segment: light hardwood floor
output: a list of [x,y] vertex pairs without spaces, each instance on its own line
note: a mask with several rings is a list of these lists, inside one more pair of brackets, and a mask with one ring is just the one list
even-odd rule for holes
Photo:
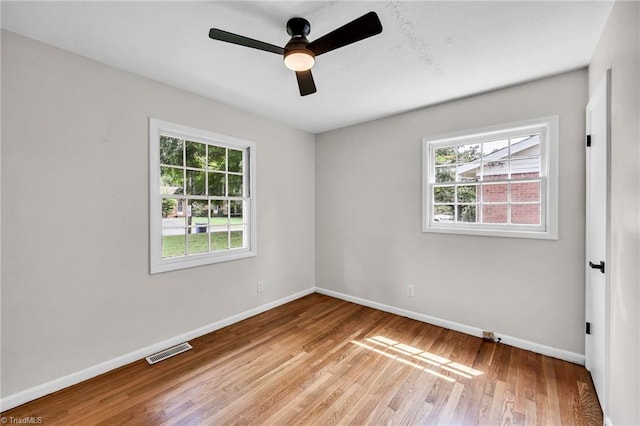
[[142,360],[3,413],[5,419],[40,418],[43,425],[209,425],[238,424],[259,425],[382,424],[507,425],[536,424],[542,425],[601,424],[602,415],[588,372],[581,366],[346,302],[318,294],[313,294],[191,341],[194,349],[152,366]]

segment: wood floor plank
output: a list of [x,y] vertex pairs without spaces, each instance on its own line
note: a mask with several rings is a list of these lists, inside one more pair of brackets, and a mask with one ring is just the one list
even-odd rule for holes
[[580,381],[577,383],[578,387],[580,406],[584,420],[586,425],[597,425],[602,424],[603,418],[597,398],[593,390],[593,385],[591,381]]
[[233,325],[192,340],[193,349],[152,366],[140,361],[2,413],[7,420],[28,417],[40,418],[45,425],[280,425],[299,424],[328,425],[367,424],[544,425],[551,424],[602,425],[602,413],[588,372],[581,366],[525,351],[318,294],[312,294]]
[[[491,360],[495,351],[496,343],[490,343],[487,341],[481,340],[476,342],[475,349],[475,357],[471,364],[474,369],[481,373],[468,383],[467,389],[469,396],[469,400],[465,412],[458,413],[457,424],[486,424],[490,408],[492,396],[488,395],[489,389],[493,389],[490,371],[490,366]],[[473,342],[474,338],[469,340]]]

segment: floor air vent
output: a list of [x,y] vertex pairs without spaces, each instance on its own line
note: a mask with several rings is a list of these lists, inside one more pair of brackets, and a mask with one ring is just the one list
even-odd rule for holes
[[149,356],[145,358],[150,365],[161,361],[184,352],[193,348],[189,343],[185,342],[170,348],[166,349],[155,354]]

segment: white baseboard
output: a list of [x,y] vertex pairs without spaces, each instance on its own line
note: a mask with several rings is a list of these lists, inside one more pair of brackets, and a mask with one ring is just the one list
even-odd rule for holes
[[133,362],[143,359],[148,356],[167,348],[225,327],[310,294],[314,293],[315,289],[311,288],[294,294],[260,306],[174,337],[123,355],[90,367],[8,396],[0,399],[0,411],[4,411],[92,378]]
[[[475,327],[446,320],[372,301],[325,289],[316,287],[315,292],[361,305],[413,319],[438,326],[478,337],[482,337],[482,329]],[[541,354],[564,360],[581,365],[585,365],[585,356],[581,354],[575,353],[509,336],[496,333],[496,337],[500,338],[502,343]]]

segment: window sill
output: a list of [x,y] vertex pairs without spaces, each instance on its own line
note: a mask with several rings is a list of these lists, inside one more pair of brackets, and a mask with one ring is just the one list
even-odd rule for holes
[[423,233],[430,233],[451,234],[476,236],[495,237],[517,238],[530,239],[558,240],[557,233],[549,230],[545,231],[524,230],[504,229],[494,229],[466,227],[431,226],[427,225],[423,227]]
[[208,254],[208,253],[200,256],[194,255],[186,257],[180,257],[164,259],[161,260],[152,264],[150,270],[150,274],[154,274],[178,270],[231,261],[243,259],[257,256],[256,251],[239,250],[234,252],[230,251],[225,251],[224,253]]

